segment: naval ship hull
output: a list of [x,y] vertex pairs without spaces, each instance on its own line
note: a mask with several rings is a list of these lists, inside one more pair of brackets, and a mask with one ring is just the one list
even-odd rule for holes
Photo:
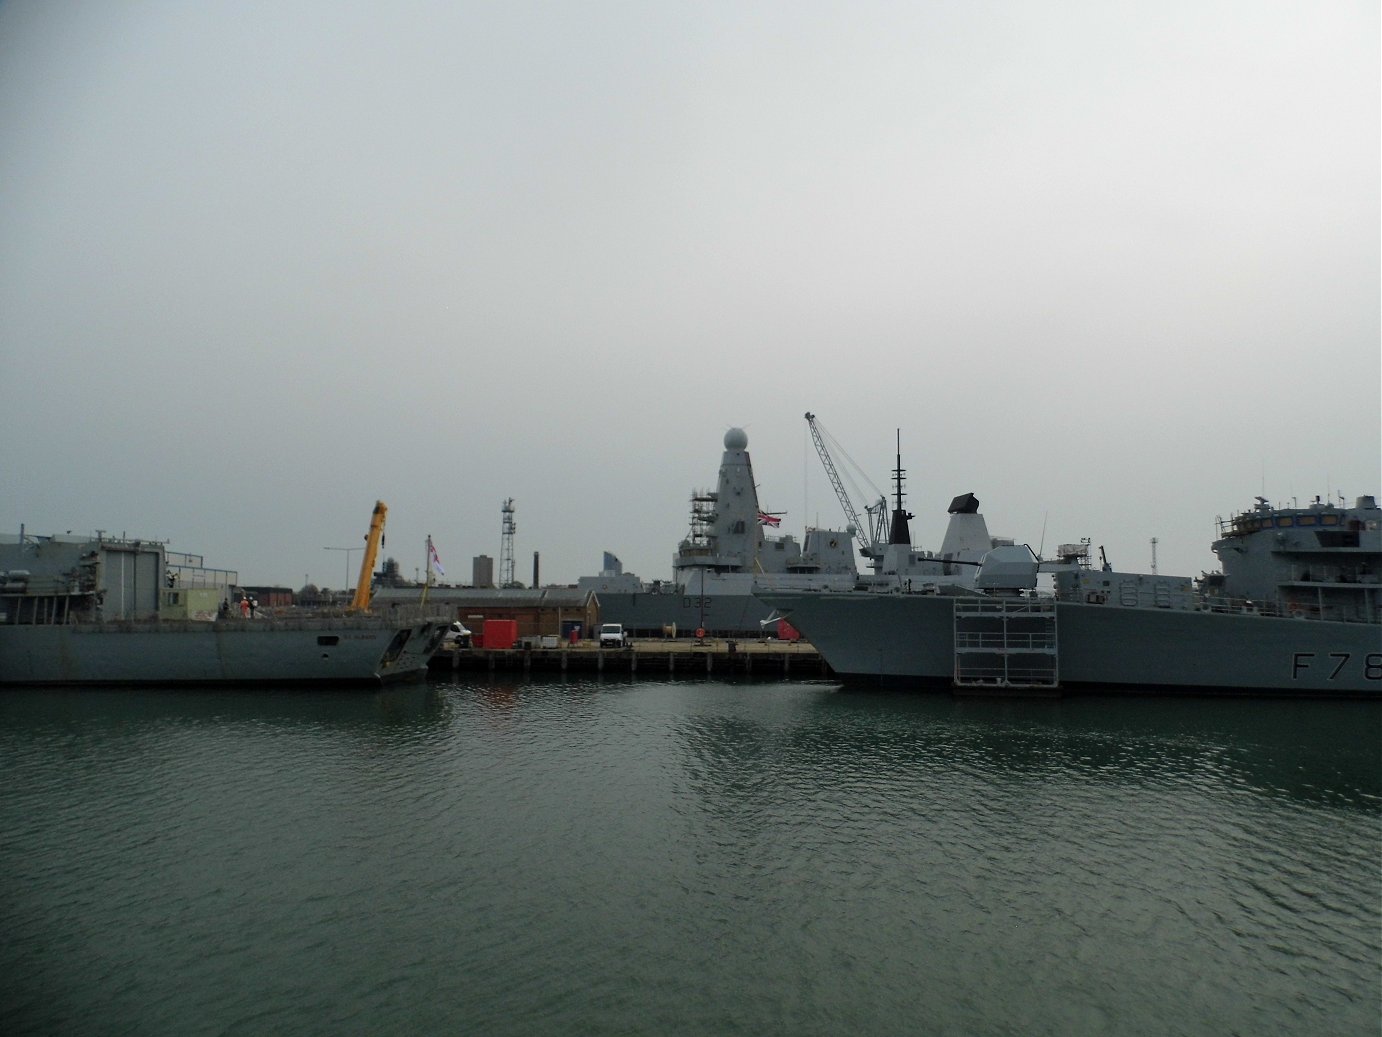
[[749,638],[777,632],[773,608],[757,596],[775,590],[797,590],[809,587],[839,591],[852,590],[858,579],[852,574],[809,575],[736,573],[695,575],[689,577],[686,585],[666,584],[655,590],[632,591],[596,589],[603,621],[621,623],[632,636],[655,637],[669,633],[674,625],[677,636],[688,636],[703,628],[708,636]]
[[702,627],[715,636],[755,636],[760,630],[759,622],[771,615],[771,609],[749,594],[728,594],[706,595],[703,603],[700,596],[672,589],[658,592],[607,592],[599,594],[600,614],[604,621],[621,623],[631,636],[644,637],[660,636],[674,628],[678,636],[689,636]]
[[175,620],[23,625],[0,625],[0,684],[59,685],[101,684],[106,685],[168,684],[193,685],[264,683],[366,685],[421,678],[447,626],[437,618],[401,622],[368,616],[337,618],[279,618],[216,621]]
[[1053,644],[1041,652],[1049,681],[957,681],[966,660],[966,648],[957,649],[955,608],[965,598],[948,595],[771,593],[759,595],[808,638],[840,679],[891,686],[1002,690],[1007,688],[1162,691],[1185,693],[1262,693],[1313,696],[1382,696],[1382,627],[1371,623],[1339,622],[1239,613],[1170,610],[1066,602],[1054,603]]

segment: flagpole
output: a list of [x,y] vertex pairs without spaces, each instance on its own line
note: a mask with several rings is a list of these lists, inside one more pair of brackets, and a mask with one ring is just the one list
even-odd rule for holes
[[425,566],[425,579],[421,597],[421,604],[425,605],[432,580],[432,544],[430,534],[428,534],[426,539],[425,550],[426,557]]

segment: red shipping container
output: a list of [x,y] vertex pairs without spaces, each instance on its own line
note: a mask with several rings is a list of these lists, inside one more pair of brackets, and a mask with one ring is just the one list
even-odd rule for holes
[[518,638],[518,624],[516,619],[498,619],[494,620],[486,619],[483,626],[483,643],[485,648],[489,650],[502,650],[514,648]]

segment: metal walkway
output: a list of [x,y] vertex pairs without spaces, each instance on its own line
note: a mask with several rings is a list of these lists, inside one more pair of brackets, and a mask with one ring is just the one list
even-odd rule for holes
[[957,599],[954,605],[954,686],[962,688],[1054,688],[1059,686],[1059,670],[1056,603],[1050,599],[976,599]]

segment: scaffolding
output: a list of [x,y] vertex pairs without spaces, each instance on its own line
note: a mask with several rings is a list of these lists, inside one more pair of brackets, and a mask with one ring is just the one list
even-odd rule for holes
[[1056,603],[1049,599],[1026,598],[957,600],[954,607],[955,687],[1054,688],[1059,686],[1059,671]]

